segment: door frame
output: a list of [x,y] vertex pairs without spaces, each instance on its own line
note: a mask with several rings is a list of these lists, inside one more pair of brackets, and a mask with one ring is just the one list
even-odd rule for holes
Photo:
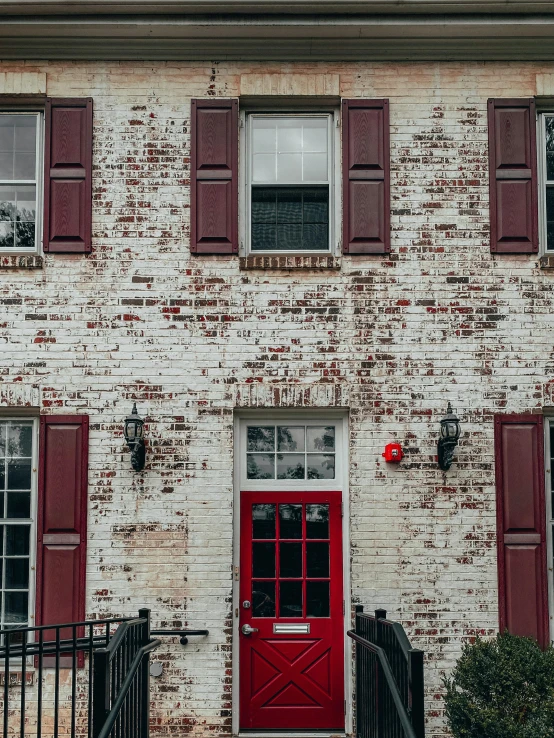
[[[286,423],[323,422],[328,420],[340,427],[340,440],[336,447],[337,457],[340,453],[340,466],[337,478],[332,481],[332,489],[341,491],[343,503],[342,530],[343,572],[343,594],[345,605],[344,625],[345,723],[345,735],[351,735],[353,727],[352,684],[352,652],[351,639],[345,634],[352,624],[351,606],[350,541],[349,490],[349,434],[348,411],[329,409],[299,410],[264,408],[257,410],[236,410],[234,415],[233,434],[234,473],[233,516],[233,556],[232,573],[233,585],[232,608],[232,736],[239,736],[239,705],[240,683],[239,646],[239,612],[240,598],[238,573],[240,564],[240,506],[242,455],[245,451],[242,441],[244,435],[242,431],[244,421],[251,420],[261,423],[275,421]],[[320,737],[327,734],[326,731],[297,731],[298,734],[306,737],[312,735]],[[294,480],[295,491],[313,490],[313,484],[303,486]],[[286,490],[278,483],[270,485],[266,482],[268,491]],[[286,733],[264,731],[260,733],[267,737],[282,735],[288,737]],[[243,735],[252,737],[257,731],[249,731]],[[254,483],[259,491],[259,483]],[[329,731],[328,735],[337,735]]]

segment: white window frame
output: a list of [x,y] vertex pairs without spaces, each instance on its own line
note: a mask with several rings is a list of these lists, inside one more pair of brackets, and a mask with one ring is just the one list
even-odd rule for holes
[[[341,416],[334,416],[330,412],[328,416],[308,416],[296,415],[243,418],[240,429],[239,444],[240,453],[239,460],[239,486],[242,491],[307,491],[311,490],[324,491],[331,491],[342,488],[342,483],[344,472],[344,461],[343,444],[344,424]],[[267,426],[277,425],[306,426],[314,426],[335,425],[335,475],[333,479],[247,479],[247,428],[252,425]]]
[[552,462],[554,458],[554,448],[551,447],[550,439],[551,433],[550,434],[551,427],[554,431],[554,417],[545,418],[545,475],[546,479],[545,484],[546,512],[547,517],[546,524],[547,567],[549,610],[550,640],[554,642],[554,555],[553,551],[554,539],[554,525],[553,492],[554,487],[552,481],[554,470]]
[[[35,623],[36,585],[37,528],[38,494],[38,460],[39,426],[37,418],[26,416],[9,415],[5,416],[0,415],[0,422],[12,422],[17,423],[28,422],[32,423],[32,453],[31,476],[30,534],[29,555],[29,586],[27,627],[33,627]],[[3,519],[3,524],[12,525],[27,525],[27,519],[17,519]],[[2,627],[3,613],[0,613],[0,630]]]
[[43,189],[44,133],[44,113],[35,109],[31,110],[0,108],[0,115],[35,115],[37,119],[36,136],[36,157],[35,180],[0,180],[0,186],[23,186],[36,185],[36,191],[35,245],[31,248],[0,248],[0,254],[7,255],[13,255],[32,254],[39,253],[42,249],[43,206],[44,202]]
[[[332,256],[340,254],[341,190],[340,165],[340,113],[339,109],[323,107],[319,110],[310,110],[295,109],[240,111],[240,156],[239,181],[239,235],[241,256],[310,256]],[[328,133],[329,149],[328,156],[329,178],[329,248],[320,250],[251,250],[251,196],[252,184],[251,180],[252,162],[251,128],[250,119],[257,117],[272,117],[279,118],[295,116],[305,118],[311,117],[328,118]],[[304,182],[301,186],[320,186],[321,182],[314,183]]]

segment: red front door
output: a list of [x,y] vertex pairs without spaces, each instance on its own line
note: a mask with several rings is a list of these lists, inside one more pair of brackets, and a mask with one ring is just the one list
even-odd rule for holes
[[341,503],[341,493],[242,492],[241,498],[240,631],[240,728],[266,730],[344,730],[344,638]]

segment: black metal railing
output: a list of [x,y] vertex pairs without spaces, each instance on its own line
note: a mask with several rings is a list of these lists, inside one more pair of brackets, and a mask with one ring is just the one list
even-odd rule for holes
[[362,606],[357,606],[355,630],[347,633],[356,642],[356,738],[425,738],[423,651],[412,648],[400,623],[386,620],[386,610],[376,610],[374,616],[364,614]]
[[150,611],[142,608],[139,612],[139,618],[125,622],[118,629],[106,647],[96,650],[93,657],[93,665],[92,738],[149,738],[149,654],[162,643],[158,640],[152,640],[150,632]]
[[11,737],[56,738],[63,735],[72,738],[92,738],[92,726],[89,720],[92,706],[93,652],[107,646],[117,628],[129,618],[84,621],[70,624],[0,629],[0,728],[3,738]]
[[149,679],[149,654],[161,641],[152,639],[152,634],[179,637],[182,645],[186,644],[188,635],[209,635],[208,630],[176,630],[150,631],[150,611],[139,609],[139,617],[83,621],[75,623],[0,630],[0,734],[5,738],[129,738],[144,738],[148,737]]

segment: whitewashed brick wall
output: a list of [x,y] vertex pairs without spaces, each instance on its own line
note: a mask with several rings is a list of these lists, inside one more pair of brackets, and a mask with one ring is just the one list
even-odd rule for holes
[[[153,736],[226,735],[231,725],[231,647],[233,411],[237,406],[350,407],[352,603],[384,608],[404,622],[413,644],[425,649],[430,737],[444,736],[439,676],[453,665],[463,643],[476,633],[491,634],[498,628],[492,413],[538,411],[552,402],[554,276],[539,269],[537,257],[489,254],[486,104],[489,96],[533,96],[538,75],[553,75],[554,64],[437,63],[281,64],[118,63],[1,64],[0,72],[47,74],[48,95],[94,97],[93,253],[89,256],[46,255],[42,269],[0,269],[0,405],[40,404],[42,412],[89,413],[91,423],[87,614],[127,615],[149,605],[157,626],[208,627],[209,639],[192,639],[187,647],[165,644],[155,655],[166,667],[155,683]],[[238,258],[189,256],[189,138],[191,97],[239,95],[242,75],[338,75],[342,97],[389,97],[391,121],[392,251],[390,257],[342,257],[340,271],[240,271]],[[449,399],[461,414],[463,434],[452,471],[444,475],[435,464],[438,424]],[[147,419],[148,461],[144,474],[133,474],[121,430],[133,399]],[[400,466],[386,466],[380,455],[386,442],[401,441],[407,454]]]

